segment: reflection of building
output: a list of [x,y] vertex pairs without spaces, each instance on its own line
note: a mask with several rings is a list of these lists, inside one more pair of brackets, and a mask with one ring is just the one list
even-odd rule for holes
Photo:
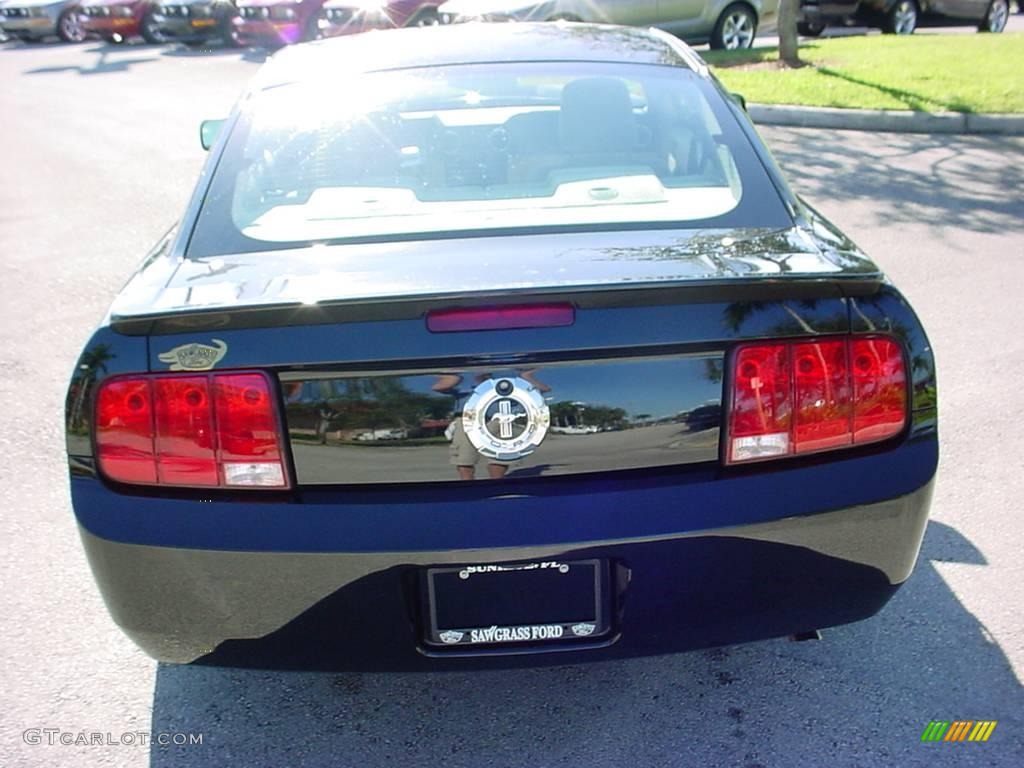
[[627,415],[624,409],[598,405],[593,405],[580,401],[560,401],[550,405],[552,426],[550,431],[561,434],[589,434],[622,429],[628,426]]
[[600,428],[594,425],[588,426],[561,426],[551,427],[552,432],[560,434],[592,434],[602,431]]

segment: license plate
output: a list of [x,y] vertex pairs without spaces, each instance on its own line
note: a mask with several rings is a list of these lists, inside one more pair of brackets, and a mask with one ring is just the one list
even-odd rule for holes
[[197,19],[191,21],[191,27],[208,27],[213,26],[217,23],[215,19]]
[[429,621],[425,639],[428,644],[442,647],[535,644],[596,639],[609,633],[609,624],[607,563],[599,560],[569,561],[551,560],[525,563],[470,565],[427,569],[426,586]]

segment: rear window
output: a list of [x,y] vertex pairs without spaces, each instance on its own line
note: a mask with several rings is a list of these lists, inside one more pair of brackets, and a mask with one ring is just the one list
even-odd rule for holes
[[337,81],[326,78],[279,86],[255,94],[244,104],[212,180],[190,242],[189,255],[198,257],[349,240],[398,240],[477,233],[663,226],[783,227],[790,223],[781,202],[746,138],[712,86],[688,70],[657,66],[582,64],[466,65],[374,73]]

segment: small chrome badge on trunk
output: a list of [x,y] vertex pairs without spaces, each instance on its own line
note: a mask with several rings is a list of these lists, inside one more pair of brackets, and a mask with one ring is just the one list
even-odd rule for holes
[[169,364],[170,371],[199,371],[212,369],[226,354],[228,347],[226,343],[219,339],[212,339],[214,346],[195,343],[181,345],[158,355],[160,361]]

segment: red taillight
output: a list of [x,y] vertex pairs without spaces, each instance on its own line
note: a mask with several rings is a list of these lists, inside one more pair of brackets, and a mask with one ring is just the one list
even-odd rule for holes
[[269,376],[259,372],[174,375],[155,375],[112,379],[102,384],[97,396],[95,435],[100,469],[110,479],[126,483],[197,487],[288,487],[277,409]]
[[158,483],[163,485],[214,486],[219,485],[213,417],[210,401],[208,379],[205,375],[181,377],[157,377],[152,380],[155,403],[155,448]]
[[869,442],[886,438],[901,431],[906,419],[907,382],[901,350],[894,340],[882,338],[871,338],[854,341],[851,346],[851,357],[855,403],[853,431],[855,442]]
[[566,303],[550,303],[482,308],[458,308],[430,311],[427,316],[427,328],[432,332],[446,332],[488,330],[519,329],[566,326],[574,324],[575,312],[573,305]]
[[907,419],[907,382],[902,352],[896,340],[882,337],[865,337],[750,344],[737,348],[731,369],[731,404],[727,429],[726,461],[731,464],[796,455],[879,441],[901,433]]
[[794,398],[795,421],[793,431],[794,453],[804,453],[850,445],[853,439],[850,430],[852,408],[851,389],[847,359],[848,353],[846,341],[832,341],[793,344]]
[[738,350],[733,371],[734,382],[730,433],[734,454],[781,455],[789,452],[792,411],[789,348],[785,345],[747,346]]
[[286,484],[278,437],[276,410],[266,378],[258,373],[223,374],[214,377],[215,399],[221,463],[224,483],[230,486],[280,486]]
[[106,474],[113,479],[130,483],[157,483],[157,477],[154,447],[152,394],[149,381],[144,378],[112,380],[101,387],[97,396],[95,423],[98,461]]

